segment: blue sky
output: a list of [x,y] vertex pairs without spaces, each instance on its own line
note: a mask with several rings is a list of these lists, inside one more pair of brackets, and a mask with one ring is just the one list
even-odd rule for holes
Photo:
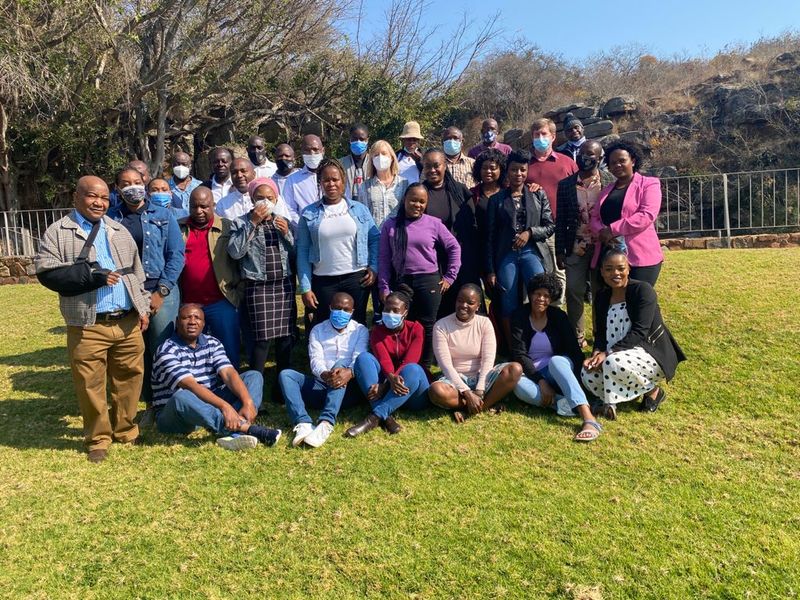
[[[626,2],[533,2],[529,0],[516,0],[493,2],[470,0],[452,1],[430,0],[426,26],[437,26],[436,38],[446,39],[464,12],[477,21],[496,11],[500,12],[499,26],[503,29],[497,44],[501,49],[511,40],[521,37],[569,60],[579,60],[596,52],[617,45],[640,44],[661,59],[676,55],[711,56],[728,45],[752,42],[763,36],[771,37],[789,30],[800,31],[800,3],[796,0],[767,0],[760,2],[737,0],[674,0]],[[373,30],[383,21],[383,15],[392,0],[361,0],[366,22],[361,32]],[[344,26],[347,32],[354,32],[354,25],[350,23]]]

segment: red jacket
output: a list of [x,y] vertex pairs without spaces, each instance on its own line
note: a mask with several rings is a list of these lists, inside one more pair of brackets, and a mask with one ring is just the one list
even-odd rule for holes
[[424,330],[421,324],[416,322],[405,320],[402,329],[398,332],[391,331],[381,324],[376,325],[370,333],[370,346],[381,367],[381,371],[384,376],[389,373],[395,374],[407,364],[418,364],[421,358],[424,338]]

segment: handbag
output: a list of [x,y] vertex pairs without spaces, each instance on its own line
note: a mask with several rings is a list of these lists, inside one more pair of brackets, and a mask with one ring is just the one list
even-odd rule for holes
[[113,271],[102,267],[97,261],[88,261],[88,255],[100,228],[100,220],[94,224],[90,233],[74,264],[48,270],[37,274],[38,281],[47,288],[56,292],[63,296],[70,297],[86,293],[107,285],[107,276]]

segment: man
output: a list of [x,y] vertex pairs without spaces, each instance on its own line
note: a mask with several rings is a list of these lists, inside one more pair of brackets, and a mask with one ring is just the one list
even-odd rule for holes
[[172,195],[172,206],[177,209],[188,210],[190,196],[193,190],[202,185],[201,181],[195,178],[190,175],[191,171],[192,159],[187,153],[180,151],[174,154],[171,161],[172,173],[173,173],[168,182]]
[[345,171],[345,197],[358,202],[358,191],[364,180],[364,163],[367,153],[369,142],[369,133],[367,127],[361,124],[354,124],[349,131],[350,136],[349,143],[350,152],[345,156],[339,159]]
[[233,160],[230,170],[230,175],[232,184],[232,188],[227,195],[217,201],[215,211],[218,216],[231,220],[235,219],[248,213],[253,208],[253,204],[250,198],[247,190],[248,184],[256,178],[255,171],[252,164],[248,159],[239,158]]
[[475,182],[472,173],[474,163],[473,159],[466,156],[462,153],[463,133],[457,128],[452,126],[445,129],[442,133],[443,146],[446,157],[447,167],[455,180],[463,184],[469,189],[475,186]]
[[232,184],[230,174],[230,169],[233,158],[233,153],[229,148],[219,147],[213,150],[209,155],[209,165],[213,175],[206,181],[202,185],[211,189],[215,202],[217,202],[229,193]]
[[249,158],[253,165],[257,177],[270,177],[277,171],[277,165],[268,159],[266,149],[266,144],[263,138],[256,136],[251,136],[248,141],[246,150]]
[[563,144],[557,147],[555,151],[576,160],[579,151],[582,145],[586,142],[582,122],[571,113],[567,113],[563,122],[563,131],[567,141]]
[[[354,377],[354,367],[357,356],[368,350],[369,334],[365,326],[352,320],[354,306],[353,299],[349,294],[341,292],[334,295],[330,307],[330,318],[314,327],[309,336],[309,357],[312,376],[308,376],[291,369],[284,369],[279,375],[279,380],[284,396],[288,415],[294,426],[295,436],[291,445],[296,447],[303,443],[313,447],[318,447],[324,444],[333,431],[336,418],[344,403],[351,403],[356,390],[354,384],[349,391],[348,386]],[[313,408],[321,408],[318,424],[314,427],[306,409],[306,403]]]
[[[98,229],[88,258],[111,270],[107,277],[107,285],[93,291],[70,297],[59,296],[60,309],[67,326],[67,345],[74,385],[83,422],[84,438],[89,462],[98,463],[106,459],[111,442],[136,443],[140,432],[134,421],[142,385],[144,369],[144,342],[142,333],[149,325],[150,298],[144,287],[145,276],[134,240],[122,226],[105,216],[109,207],[109,190],[104,181],[92,175],[80,178],[73,197],[75,210],[49,227],[44,234],[35,263],[37,273],[73,264],[94,227]],[[110,386],[110,411],[106,397],[106,381]]]
[[291,145],[284,143],[275,147],[276,167],[276,171],[272,176],[273,181],[277,184],[280,196],[284,195],[284,188],[286,181],[291,174],[297,171],[295,167],[295,152]]
[[175,334],[161,345],[157,351],[153,374],[154,402],[157,428],[163,433],[187,434],[202,426],[221,437],[216,442],[225,449],[240,450],[255,447],[259,442],[272,447],[281,436],[281,430],[268,428],[254,424],[262,399],[263,379],[260,373],[252,370],[239,374],[229,361],[219,340],[203,333],[205,323],[203,309],[198,304],[186,304],[181,307],[177,321]]
[[299,220],[299,215],[305,207],[320,199],[320,194],[315,171],[324,157],[325,150],[321,140],[318,136],[310,134],[304,136],[302,140],[301,149],[304,167],[293,173],[286,180],[283,195],[289,209],[292,221],[297,224]]
[[497,141],[498,131],[498,122],[494,119],[490,118],[482,121],[481,132],[481,143],[471,148],[468,153],[468,158],[476,159],[480,153],[491,148],[499,151],[506,156],[510,154],[512,150],[511,146],[505,144]]
[[604,155],[602,145],[596,141],[588,141],[582,145],[578,155],[578,171],[559,182],[557,190],[558,216],[556,220],[555,239],[556,266],[565,271],[566,283],[565,296],[568,316],[582,347],[586,347],[584,327],[584,296],[588,279],[594,294],[600,282],[597,270],[591,270],[591,262],[597,240],[590,230],[590,215],[602,188],[614,180],[612,175],[599,167]]
[[403,146],[397,153],[399,171],[399,175],[407,179],[409,184],[418,182],[420,179],[420,174],[422,170],[422,153],[420,148],[420,144],[422,137],[419,123],[415,121],[405,122],[402,132],[399,137]]
[[203,308],[207,332],[222,342],[227,357],[237,370],[240,365],[240,321],[237,309],[242,296],[238,264],[228,254],[228,244],[230,237],[230,220],[214,216],[214,202],[212,193],[208,188],[198,187],[192,193],[189,200],[189,215],[179,223],[185,243],[185,263],[180,280],[181,297],[185,303],[197,304]]

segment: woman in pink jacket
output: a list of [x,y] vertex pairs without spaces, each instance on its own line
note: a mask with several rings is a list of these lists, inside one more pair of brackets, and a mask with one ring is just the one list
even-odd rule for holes
[[592,231],[601,243],[596,245],[591,267],[597,268],[603,253],[610,248],[626,247],[630,268],[630,278],[646,282],[655,286],[663,260],[663,254],[655,228],[655,223],[661,207],[661,186],[658,178],[643,176],[639,172],[642,162],[641,152],[635,145],[620,141],[611,144],[606,150],[606,162],[611,173],[617,180],[603,189],[592,210],[590,221]]

